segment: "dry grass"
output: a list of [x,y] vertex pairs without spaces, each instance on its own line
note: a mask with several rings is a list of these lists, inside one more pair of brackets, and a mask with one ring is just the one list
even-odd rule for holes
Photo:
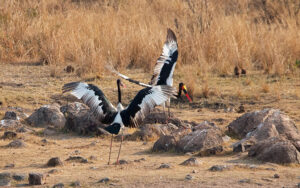
[[[103,73],[103,64],[111,62],[120,68],[133,67],[139,67],[151,72],[156,59],[159,55],[165,38],[167,27],[173,28],[178,38],[180,55],[179,59],[179,65],[189,64],[194,66],[194,75],[201,76],[211,73],[216,73],[222,75],[232,74],[233,67],[237,65],[248,70],[262,70],[266,73],[282,75],[292,73],[296,70],[296,61],[300,59],[300,37],[299,30],[300,19],[299,2],[294,0],[286,1],[256,0],[244,0],[206,1],[188,0],[156,1],[148,0],[134,1],[112,0],[43,0],[39,1],[29,0],[25,1],[11,0],[0,4],[0,62],[27,61],[46,59],[51,65],[66,64],[72,64],[76,69],[80,68],[78,75],[83,76],[86,72]],[[57,76],[57,72],[53,71],[53,76]]]

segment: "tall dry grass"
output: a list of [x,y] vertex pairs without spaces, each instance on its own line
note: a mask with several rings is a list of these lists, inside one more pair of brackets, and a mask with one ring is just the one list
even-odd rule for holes
[[165,39],[166,28],[170,27],[174,30],[178,38],[180,56],[178,62],[178,68],[187,65],[193,65],[194,75],[204,75],[210,73],[223,74],[221,75],[231,74],[233,67],[237,65],[248,70],[261,70],[267,73],[280,75],[294,72],[296,68],[295,61],[300,59],[300,2],[296,0],[277,1],[273,0],[225,0],[221,1],[215,0],[135,0],[131,1],[119,0],[5,0],[0,3],[0,61],[4,62],[37,60],[44,58],[52,65],[65,64],[72,64],[83,72],[94,72],[99,73],[103,72],[103,64],[111,62],[121,68],[134,67],[141,67],[150,72],[161,52],[162,45]]

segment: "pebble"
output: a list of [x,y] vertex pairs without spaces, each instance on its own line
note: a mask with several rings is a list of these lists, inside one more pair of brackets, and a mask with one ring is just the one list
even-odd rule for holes
[[15,164],[9,164],[5,165],[5,168],[14,168],[15,166]]
[[56,184],[52,187],[55,188],[64,188],[64,184],[63,183],[59,183],[57,184]]
[[192,177],[189,173],[188,175],[186,175],[185,179],[188,180],[192,180],[193,179],[193,175]]
[[170,165],[168,164],[163,163],[163,165],[162,163],[158,169],[169,168],[170,168]]
[[80,187],[81,186],[80,181],[74,181],[76,182],[72,182],[70,185],[70,186],[75,187]]
[[239,180],[239,183],[250,183],[250,179],[241,179],[243,180]]
[[25,180],[26,176],[25,174],[16,174],[18,173],[14,174],[13,173],[12,178],[17,181],[21,181]]
[[98,183],[106,183],[110,181],[111,180],[107,177],[104,178],[98,181]]
[[274,178],[279,178],[281,177],[277,174],[274,174]]

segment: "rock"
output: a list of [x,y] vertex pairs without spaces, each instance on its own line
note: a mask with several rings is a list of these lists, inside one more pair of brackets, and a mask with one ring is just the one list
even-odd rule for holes
[[30,185],[40,185],[45,184],[45,178],[47,177],[42,174],[38,173],[29,173],[29,175],[28,180]]
[[17,137],[17,133],[16,133],[12,131],[8,131],[4,132],[4,135],[2,137],[2,139],[13,139]]
[[67,73],[71,73],[75,71],[73,70],[75,70],[73,66],[69,65],[64,69]]
[[97,119],[86,105],[78,102],[73,102],[60,108],[61,112],[65,115],[66,119],[65,129],[76,133],[82,135],[98,135],[96,136],[105,135],[109,135],[111,134],[104,130],[105,126],[100,122]]
[[233,152],[242,152],[249,151],[250,147],[255,144],[255,142],[249,139],[250,140],[244,140],[244,139],[234,144],[233,145]]
[[164,151],[164,152],[172,150],[174,150],[176,146],[177,142],[174,136],[172,136],[164,135],[160,137],[155,143],[152,149],[153,152]]
[[231,169],[227,166],[225,165],[216,165],[212,166],[209,170],[214,172],[218,171],[222,171],[227,169]]
[[161,166],[157,168],[159,169],[168,168],[172,168],[171,167],[169,164],[163,163],[160,165]]
[[104,178],[98,181],[98,183],[107,183],[111,180],[107,177]]
[[276,169],[274,168],[265,168],[265,170],[276,171]]
[[63,164],[61,160],[57,157],[53,157],[55,158],[52,158],[48,161],[46,165],[49,167],[51,167],[62,166]]
[[0,180],[6,179],[10,179],[11,177],[11,173],[7,172],[4,172],[0,173]]
[[193,170],[192,173],[198,173],[198,171],[197,170]]
[[157,140],[160,136],[165,135],[170,135],[172,131],[178,129],[174,124],[168,123],[170,124],[163,124],[159,125],[151,124],[145,124],[139,128],[141,129],[132,134],[130,140],[137,140],[148,141]]
[[277,174],[273,174],[275,175],[272,177],[276,178],[280,178],[281,177]]
[[192,177],[189,173],[187,176],[186,174],[185,180],[192,180],[193,179],[193,175]]
[[22,125],[21,124],[18,120],[4,119],[0,121],[0,128],[7,129],[13,129],[18,127]]
[[199,164],[198,160],[194,157],[193,157],[191,158],[190,158],[180,164],[180,165],[189,166],[198,166]]
[[18,120],[17,115],[15,112],[11,111],[7,111],[5,114],[3,119]]
[[12,177],[13,179],[17,181],[21,181],[25,180],[26,176],[27,175],[23,174],[15,173],[17,174],[13,174]]
[[240,182],[238,183],[250,183],[252,181],[249,179],[243,179],[238,181]]
[[24,126],[19,128],[16,130],[16,132],[21,133],[32,132],[32,131]]
[[4,186],[7,187],[11,186],[11,180],[9,179],[3,179],[1,180],[0,178],[0,187]]
[[52,136],[57,135],[57,130],[55,128],[51,127],[48,127],[44,129],[43,132],[44,136]]
[[64,184],[63,183],[59,183],[57,184],[56,184],[52,187],[55,188],[64,188]]
[[11,163],[13,164],[9,164],[5,165],[4,169],[5,168],[14,168],[15,166],[15,164]]
[[50,174],[55,174],[60,172],[62,170],[53,169],[47,172]]
[[91,160],[97,160],[97,157],[93,155],[92,155],[88,158]]
[[180,139],[175,150],[186,153],[189,152],[198,152],[204,154],[204,153],[209,154],[215,154],[215,152],[217,152],[222,148],[221,144],[223,143],[222,136],[220,131],[216,129],[204,129],[200,130],[197,130],[193,132],[192,132]]
[[80,156],[71,156],[67,159],[65,160],[68,161],[83,163],[88,163],[88,160]]
[[[142,126],[148,124],[165,124],[168,117],[166,117],[166,114],[160,110],[156,108],[148,115],[147,116],[143,121],[143,122]],[[183,123],[180,119],[176,118],[171,112],[171,116],[168,120],[168,123],[171,123],[178,127],[182,126],[183,124]]]
[[45,105],[38,109],[25,120],[29,123],[29,125],[36,127],[45,127],[52,126],[59,129],[63,128],[65,126],[66,120],[63,114],[60,110],[60,106],[58,104],[55,104],[51,105]]
[[193,131],[207,129],[220,129],[212,122],[205,121],[193,127],[192,131],[193,129]]
[[70,185],[70,186],[75,187],[80,187],[81,186],[80,181],[74,181],[76,182],[72,182]]
[[129,162],[125,160],[121,159],[121,161],[120,159],[118,163],[116,162],[113,164],[117,164],[121,165],[125,164],[129,164]]
[[16,140],[15,140],[11,142],[7,145],[6,146],[6,147],[13,148],[22,148],[26,146],[26,144],[22,141],[24,140],[18,139]]
[[300,181],[297,185],[298,188],[300,188]]
[[237,113],[244,113],[245,111],[245,107],[242,105],[240,105],[237,111]]
[[138,162],[145,161],[147,160],[145,158],[141,158],[141,159],[134,160],[134,162]]
[[225,142],[225,143],[230,141],[232,139],[227,135],[226,135],[222,137],[223,142]]
[[281,164],[296,163],[300,163],[300,154],[294,145],[287,141],[281,138],[273,137],[259,142],[258,143],[251,147],[248,153],[249,158],[250,157],[255,157],[259,160],[266,162],[278,163]]

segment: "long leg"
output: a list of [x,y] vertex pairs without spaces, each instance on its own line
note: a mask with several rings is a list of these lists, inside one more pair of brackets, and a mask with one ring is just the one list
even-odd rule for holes
[[168,101],[169,105],[168,103],[168,111],[169,119],[171,116],[170,112],[170,108],[171,102],[170,101],[171,99],[169,97]]
[[111,154],[112,144],[113,138],[113,134],[112,134],[110,146],[109,157],[108,162],[108,166],[110,163]]
[[122,130],[121,137],[121,141],[120,145],[117,159],[116,164],[116,165],[119,164],[119,158],[121,150],[121,148],[123,140],[123,128]]

